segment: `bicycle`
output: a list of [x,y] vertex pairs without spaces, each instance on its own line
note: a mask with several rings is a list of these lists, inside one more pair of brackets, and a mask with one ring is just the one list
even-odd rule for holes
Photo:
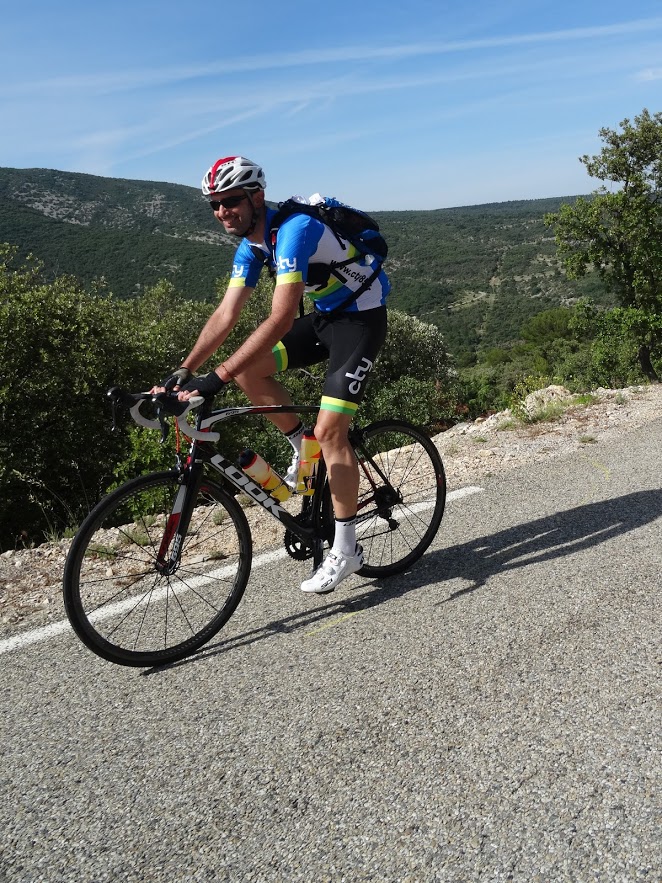
[[[245,494],[283,526],[285,548],[293,559],[312,559],[314,569],[322,562],[325,545],[332,545],[334,526],[331,498],[323,457],[319,462],[312,495],[289,498],[302,501],[298,514],[270,495],[214,445],[221,436],[211,428],[224,420],[280,412],[317,413],[318,406],[234,406],[214,409],[212,401],[198,397],[183,404],[168,394],[128,393],[116,387],[108,392],[114,407],[125,404],[138,424],[165,432],[171,417],[190,447],[184,458],[179,447],[173,469],[135,477],[103,497],[85,518],[74,538],[65,563],[63,590],[67,617],[80,640],[101,658],[121,665],[151,667],[174,663],[199,649],[227,623],[244,593],[251,572],[253,540],[246,515],[235,495]],[[444,513],[446,490],[444,467],[437,448],[424,431],[405,421],[387,419],[362,427],[353,424],[349,435],[361,472],[356,531],[364,551],[363,576],[384,577],[404,571],[424,554],[436,535]],[[157,400],[157,418],[142,413],[144,403]]]

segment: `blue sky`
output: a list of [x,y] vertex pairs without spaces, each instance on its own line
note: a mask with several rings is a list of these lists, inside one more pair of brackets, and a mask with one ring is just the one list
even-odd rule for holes
[[662,5],[659,0],[623,2],[608,0],[505,0],[376,2],[255,2],[247,4],[200,0],[151,2],[120,0],[97,4],[87,0],[25,0],[5,5],[0,35],[0,166],[52,168],[122,178],[164,181],[196,186],[217,157],[239,152],[264,165],[271,200],[319,191],[370,210],[433,208],[586,193],[595,188],[577,157],[600,151],[599,128],[614,128],[646,107],[653,113],[662,109]]

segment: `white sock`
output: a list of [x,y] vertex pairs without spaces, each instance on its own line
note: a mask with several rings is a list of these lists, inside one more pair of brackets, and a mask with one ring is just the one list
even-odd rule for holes
[[333,544],[333,550],[343,553],[347,557],[351,557],[355,555],[356,549],[356,517],[354,516],[348,519],[335,519],[335,532]]
[[304,432],[304,427],[302,422],[299,422],[298,426],[293,429],[290,433],[284,433],[286,437],[292,446],[293,450],[298,454],[300,454],[302,440]]

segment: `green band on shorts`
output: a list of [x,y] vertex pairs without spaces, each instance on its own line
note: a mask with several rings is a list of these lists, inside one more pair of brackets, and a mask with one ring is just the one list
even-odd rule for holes
[[326,410],[335,412],[348,414],[353,416],[356,412],[359,404],[327,396],[322,396],[321,403],[321,410]]
[[276,370],[279,372],[287,369],[288,365],[288,361],[287,350],[280,341],[273,347],[272,352],[276,362]]

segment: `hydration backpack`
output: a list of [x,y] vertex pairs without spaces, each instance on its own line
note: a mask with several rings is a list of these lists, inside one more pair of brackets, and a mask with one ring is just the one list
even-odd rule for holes
[[271,222],[269,240],[274,261],[278,231],[283,222],[293,214],[304,214],[316,218],[330,229],[344,250],[349,242],[359,253],[340,261],[333,261],[329,264],[313,263],[309,265],[306,284],[320,290],[326,287],[331,274],[345,284],[347,280],[341,270],[369,255],[376,266],[359,288],[333,311],[341,311],[359,298],[373,283],[380,273],[389,249],[376,221],[367,213],[342,203],[331,197],[325,197],[315,194],[310,201],[304,201],[299,197],[293,197],[279,204],[278,209]]

